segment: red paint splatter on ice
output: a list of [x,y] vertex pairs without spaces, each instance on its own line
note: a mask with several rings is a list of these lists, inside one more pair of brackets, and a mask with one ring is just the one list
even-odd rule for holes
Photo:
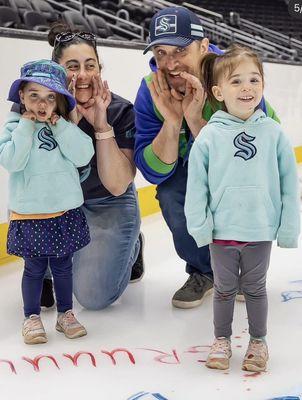
[[250,374],[245,374],[242,376],[250,378],[255,378],[261,375],[261,372],[255,372]]
[[206,350],[197,350],[200,348],[202,349],[207,348],[205,349],[211,348],[211,345],[197,345],[199,346],[194,346],[187,348],[189,349],[184,352],[187,353],[203,353],[208,351]]
[[2,362],[6,363],[10,366],[11,372],[14,372],[12,373],[17,374],[16,370],[13,363],[9,360],[1,359],[0,358],[0,362]]
[[241,336],[235,336],[236,339],[241,339]]
[[[194,354],[203,353],[208,353],[208,349],[212,347],[209,345],[200,345],[198,346],[194,346],[190,347],[187,351],[184,351],[184,353],[190,353]],[[205,363],[206,361],[207,360],[200,359],[196,362]],[[199,350],[199,348],[203,349],[204,350]],[[206,351],[205,349],[206,347]]]
[[33,359],[26,357],[22,357],[22,359],[26,361],[32,365],[33,365],[34,369],[34,371],[38,372],[40,371],[39,364],[39,363],[42,358],[46,358],[52,361],[58,369],[60,369],[58,364],[55,358],[51,355],[38,355]]
[[131,352],[124,348],[116,348],[118,349],[114,349],[110,352],[105,350],[101,350],[102,353],[108,355],[112,361],[113,365],[116,365],[116,361],[114,357],[114,354],[118,352],[124,352],[128,355],[129,359],[132,364],[135,364],[135,360],[133,354]]
[[[162,354],[160,355],[155,357],[154,360],[160,362],[160,363],[171,364],[180,364],[180,361],[177,353],[176,350],[172,349],[172,354],[171,354],[161,351],[155,349],[143,348],[139,348],[142,350],[152,351]],[[166,359],[168,357],[172,357],[177,362],[172,362],[164,361],[165,357]]]
[[89,352],[83,351],[79,351],[73,356],[69,354],[63,353],[63,356],[71,360],[74,366],[78,367],[78,358],[82,355],[84,354],[89,356],[91,360],[91,362],[94,367],[96,367],[96,360],[93,354]]

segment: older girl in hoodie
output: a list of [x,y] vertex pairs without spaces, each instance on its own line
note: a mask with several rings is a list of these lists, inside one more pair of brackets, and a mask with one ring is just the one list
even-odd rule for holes
[[[203,129],[193,144],[189,159],[187,191],[185,205],[185,212],[189,231],[199,247],[210,244],[211,263],[214,275],[214,317],[215,339],[207,359],[206,367],[218,369],[228,369],[231,355],[231,343],[232,325],[235,297],[240,286],[245,297],[248,317],[250,340],[242,365],[242,370],[255,371],[265,371],[268,358],[268,351],[266,342],[268,305],[266,287],[266,275],[269,264],[272,241],[277,238],[278,246],[288,248],[297,247],[300,215],[295,157],[290,142],[284,134],[279,123],[266,116],[258,107],[263,94],[263,67],[257,55],[247,48],[239,46],[233,46],[222,55],[210,54],[206,55],[201,65],[204,86],[211,104],[217,111]],[[186,73],[182,74],[196,93],[200,83]]]

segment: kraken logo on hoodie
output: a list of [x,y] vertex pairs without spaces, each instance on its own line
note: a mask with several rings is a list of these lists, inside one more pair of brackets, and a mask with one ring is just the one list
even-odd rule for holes
[[257,151],[256,147],[250,142],[255,141],[255,137],[249,135],[244,132],[242,132],[235,137],[233,142],[235,147],[239,149],[240,150],[235,153],[234,157],[240,157],[247,161],[247,160],[251,159],[256,155]]
[[38,132],[38,139],[43,143],[38,147],[49,151],[54,150],[58,145],[55,139],[54,139],[52,131],[49,128],[45,127]]

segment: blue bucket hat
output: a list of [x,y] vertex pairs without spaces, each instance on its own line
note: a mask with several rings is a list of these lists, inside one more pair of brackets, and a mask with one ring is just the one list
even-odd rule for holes
[[22,82],[33,82],[44,86],[57,93],[64,95],[68,103],[68,110],[71,111],[76,105],[76,99],[70,94],[66,88],[67,86],[67,75],[65,69],[54,61],[47,60],[43,59],[43,60],[34,61],[26,63],[21,69],[21,77],[13,82],[9,91],[8,100],[16,103],[20,103],[19,90]]
[[178,7],[168,7],[161,10],[156,13],[151,20],[150,25],[150,30],[149,43],[142,54],[144,54],[156,45],[168,45],[180,47],[185,47],[191,44],[195,40],[201,40],[204,36],[203,28],[199,18],[196,14],[184,7]]

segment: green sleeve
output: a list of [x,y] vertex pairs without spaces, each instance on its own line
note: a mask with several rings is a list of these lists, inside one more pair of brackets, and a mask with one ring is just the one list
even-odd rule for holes
[[275,111],[271,106],[268,101],[265,100],[265,104],[267,112],[267,116],[273,119],[274,120],[279,123],[281,122],[277,115]]
[[175,165],[175,162],[171,164],[167,164],[160,160],[153,151],[152,146],[152,144],[148,144],[150,145],[146,146],[143,153],[145,162],[150,168],[158,173],[162,174],[166,174],[170,173],[173,169]]

